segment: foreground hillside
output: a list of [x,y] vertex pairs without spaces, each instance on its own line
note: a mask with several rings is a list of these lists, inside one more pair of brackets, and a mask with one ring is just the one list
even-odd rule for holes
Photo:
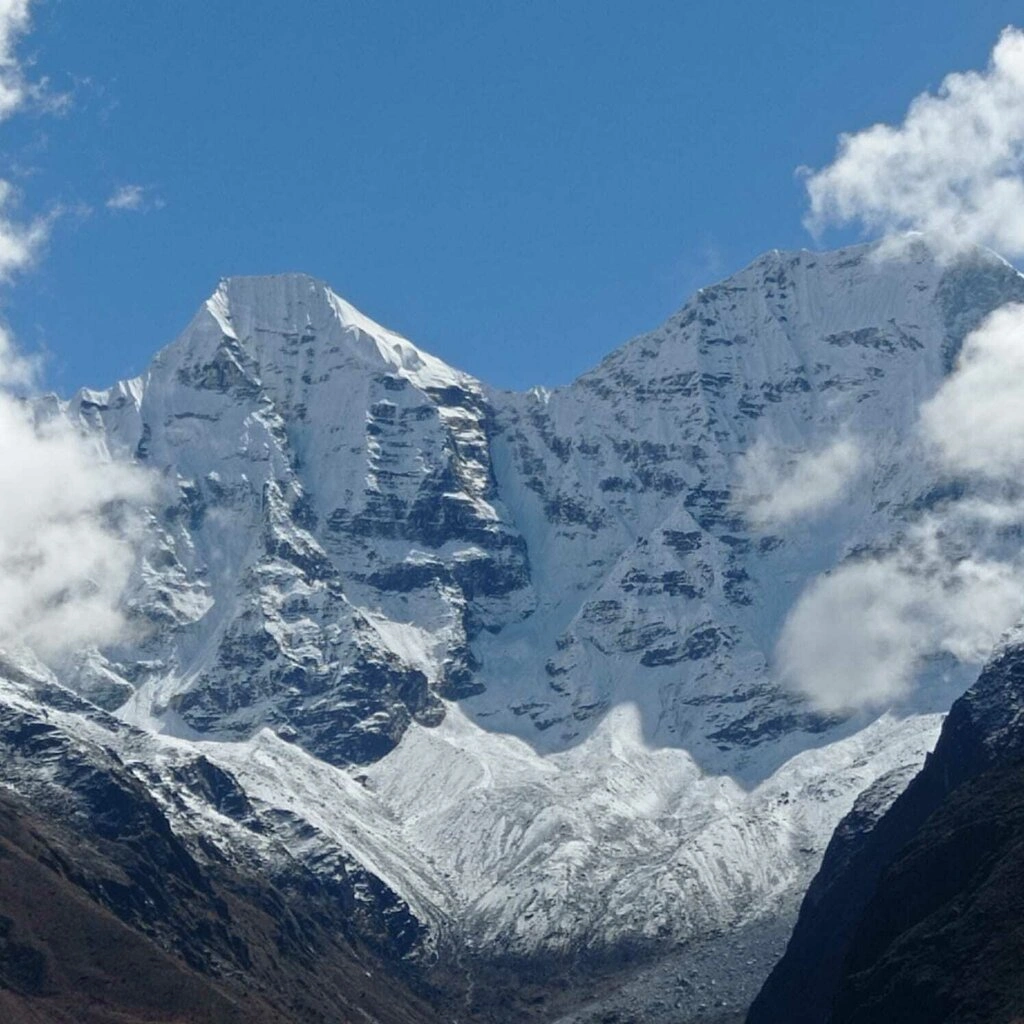
[[919,1024],[1008,1024],[1024,1016],[1024,731],[1024,649],[1017,638],[988,665],[975,685],[955,703],[926,765],[874,824],[859,820],[856,812],[840,826],[805,900],[789,947],[752,1007],[748,1023],[866,1024],[888,1020]]
[[89,708],[43,677],[12,678],[9,666],[0,682],[0,750],[4,785],[0,795],[0,1017],[15,1024],[163,1024],[186,1021],[249,1024],[369,1021],[402,1024],[443,1019],[403,983],[400,957],[391,938],[368,922],[352,905],[351,879],[336,878],[333,885],[298,868],[268,872],[266,864],[228,861],[197,829],[182,830],[181,797],[190,796],[259,830],[244,797],[230,779],[201,757],[180,761],[172,778],[182,789],[177,816],[161,800],[157,771],[128,768],[109,743],[127,740],[123,726]]

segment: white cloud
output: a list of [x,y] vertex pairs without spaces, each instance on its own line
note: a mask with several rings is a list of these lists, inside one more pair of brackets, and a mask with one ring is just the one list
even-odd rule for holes
[[0,391],[0,492],[5,496],[0,508],[0,644],[9,645],[26,644],[45,658],[92,643],[106,643],[116,638],[124,625],[118,603],[134,560],[134,551],[114,513],[120,507],[132,507],[148,496],[149,478],[132,466],[112,463],[60,416],[37,424],[30,405]]
[[31,0],[0,0],[0,119],[5,119],[21,107],[37,88],[26,80],[22,66],[16,55],[16,46],[22,36],[29,29]]
[[945,468],[954,472],[1012,481],[1024,481],[1024,306],[1011,304],[997,310],[965,340],[956,371],[944,383],[936,395],[921,407],[921,424],[925,437],[934,445]]
[[982,664],[1003,633],[1024,615],[1024,567],[994,558],[954,555],[944,537],[949,522],[939,518],[927,521],[902,543],[900,551],[878,558],[846,563],[811,583],[787,617],[775,654],[780,679],[827,712],[886,706],[909,693],[925,658],[944,652],[965,663]]
[[145,200],[145,189],[140,185],[131,184],[121,186],[107,199],[106,204],[107,208],[117,210],[137,210],[141,208]]
[[[0,0],[0,121],[5,120],[31,100],[41,101],[46,98],[45,82],[33,83],[28,81],[16,52],[17,44],[30,26],[30,9],[32,0]],[[14,191],[10,182],[0,179],[0,280],[7,280],[13,272],[24,268],[34,260],[48,235],[50,223],[47,218],[38,218],[26,224],[19,224],[8,216],[7,211],[12,204]],[[64,99],[59,97],[49,105],[59,107]]]
[[1024,479],[1024,306],[1012,304],[1000,308],[966,339],[956,370],[920,409],[919,428],[935,457],[934,473],[973,478],[970,494],[952,499],[900,539],[897,552],[877,558],[845,563],[810,584],[790,612],[777,645],[776,659],[781,678],[826,711],[867,706],[882,706],[907,694],[925,658],[945,651],[963,663],[980,664],[986,659],[1003,633],[1024,617],[1024,556],[1018,541],[1005,542],[1008,527],[1018,535],[1024,526],[1024,507],[1018,499]]
[[105,205],[109,210],[140,212],[152,209],[160,209],[164,204],[160,197],[154,195],[149,187],[137,184],[125,184],[117,188],[106,201]]
[[1024,32],[1010,27],[1001,34],[986,71],[950,74],[936,93],[917,96],[900,126],[878,124],[861,132],[842,136],[834,163],[807,176],[810,201],[808,225],[816,233],[831,224],[862,223],[867,229],[891,237],[907,231],[923,231],[953,249],[972,244],[986,244],[1009,255],[1024,254]]
[[838,501],[861,469],[863,458],[859,445],[852,439],[841,437],[823,449],[795,454],[788,453],[760,437],[737,461],[737,500],[751,523],[760,528],[766,528],[822,511]]
[[8,330],[0,324],[0,388],[26,389],[32,386],[36,381],[39,364],[37,360],[19,353]]
[[5,210],[11,205],[13,197],[13,189],[9,182],[0,179],[0,281],[7,281],[15,271],[21,270],[32,264],[49,236],[50,222],[49,218],[38,218],[26,224],[19,224],[6,215]]
[[[810,584],[790,612],[775,651],[780,677],[826,711],[885,705],[909,692],[926,658],[945,652],[965,663],[982,663],[1003,633],[1024,616],[1024,553],[1005,537],[1024,528],[1024,509],[1018,499],[1024,479],[1024,306],[1010,305],[996,311],[966,339],[956,370],[919,412],[919,429],[935,458],[935,474],[971,478],[971,494],[951,500],[895,541],[893,552],[871,559],[846,562]],[[917,97],[898,126],[879,125],[841,138],[836,161],[807,178],[811,230],[858,221],[897,249],[908,232],[924,232],[950,254],[969,244],[986,244],[1015,256],[1024,253],[1024,33],[1011,27],[1000,36],[986,71],[948,75],[936,94]]]

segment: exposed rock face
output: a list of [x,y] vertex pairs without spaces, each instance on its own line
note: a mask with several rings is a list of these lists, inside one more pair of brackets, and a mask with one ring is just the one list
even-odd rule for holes
[[[781,623],[808,580],[844,560],[895,542],[941,494],[917,446],[916,409],[944,380],[966,333],[1002,302],[1024,298],[1024,278],[990,253],[949,266],[922,247],[895,264],[862,247],[830,254],[771,252],[723,284],[703,290],[660,329],[629,343],[566,389],[497,393],[367,319],[319,282],[301,275],[227,280],[141,378],[78,395],[60,409],[115,458],[137,460],[160,478],[127,607],[136,631],[120,648],[81,652],[59,675],[79,696],[61,728],[127,729],[105,740],[151,787],[176,835],[206,834],[228,859],[338,885],[356,932],[383,956],[449,970],[450,978],[501,964],[509,977],[572,965],[578,977],[623,958],[658,957],[684,942],[791,915],[833,828],[860,790],[897,767],[919,764],[969,670],[948,662],[930,664],[931,684],[888,715],[825,716],[779,685],[770,664]],[[798,457],[845,433],[859,437],[874,458],[842,505],[821,519],[754,529],[736,493],[736,459],[761,440]]]
[[1024,778],[1024,646],[1017,640],[996,656],[973,687],[952,706],[933,755],[883,815],[863,812],[880,794],[871,789],[838,828],[818,874],[807,893],[790,945],[750,1010],[749,1024],[779,1021],[856,1024],[887,1020],[925,1024],[1010,1021],[1024,1014],[1024,991],[1021,987],[1024,940],[1021,912],[1024,907],[1024,802],[1021,785]]
[[888,867],[856,931],[836,997],[833,1021],[863,1024],[892,1018],[909,1024],[1015,1022],[1024,1017],[1024,994],[1021,983],[1024,949],[1024,771],[1020,764],[990,770],[967,782],[950,795]]

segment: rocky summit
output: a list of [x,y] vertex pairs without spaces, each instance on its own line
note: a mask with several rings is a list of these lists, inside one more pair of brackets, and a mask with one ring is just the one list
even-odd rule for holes
[[[638,977],[657,978],[633,991],[644,1020],[727,1020],[744,1010],[766,974],[836,825],[867,786],[918,767],[937,737],[941,716],[978,667],[940,658],[926,666],[930,684],[885,710],[823,713],[778,680],[773,656],[783,622],[809,581],[841,563],[891,544],[944,495],[922,452],[916,412],[950,374],[965,336],[999,305],[1024,299],[1024,277],[983,250],[950,262],[921,243],[893,258],[865,245],[830,253],[770,252],[727,281],[702,290],[659,329],[631,341],[566,388],[507,394],[450,367],[359,313],[323,283],[302,275],[227,279],[141,377],[38,406],[39,417],[66,417],[111,458],[148,467],[157,493],[138,528],[138,562],[125,600],[131,635],[115,647],[83,651],[50,670],[12,653],[2,673],[4,780],[42,810],[80,803],[111,787],[146,820],[144,858],[162,858],[212,922],[196,956],[225,1000],[246,971],[273,988],[276,972],[326,956],[342,988],[354,968],[393,972],[396,988],[366,987],[372,1020],[409,1020],[428,1002],[454,1020],[553,1020],[585,1003],[607,1021],[610,992]],[[857,435],[874,458],[841,505],[816,518],[752,523],[737,483],[737,461],[763,442],[797,459],[847,432]],[[132,899],[80,878],[79,883],[119,921],[145,928]],[[168,909],[156,940],[188,961],[183,928]],[[350,1018],[309,1007],[309,989],[291,985],[306,1020]],[[296,925],[273,941],[265,929],[289,905]],[[286,944],[273,966],[262,958],[270,941]],[[268,1020],[288,1007],[259,1004]]]

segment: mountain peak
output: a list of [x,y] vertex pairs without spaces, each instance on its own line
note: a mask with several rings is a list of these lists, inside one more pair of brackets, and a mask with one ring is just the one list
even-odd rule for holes
[[399,376],[422,389],[457,387],[477,389],[477,381],[424,351],[399,334],[379,324],[334,292],[326,282],[307,274],[291,273],[275,275],[225,277],[181,336],[161,353],[160,359],[204,366],[226,342],[233,342],[260,378],[266,381],[275,376],[275,370],[319,377],[344,363]]
[[325,281],[303,273],[288,273],[275,275],[234,276],[222,279],[217,289],[204,306],[218,321],[226,334],[240,340],[258,333],[265,334],[312,336],[322,329],[334,325],[378,338],[398,336],[362,313],[335,293]]

